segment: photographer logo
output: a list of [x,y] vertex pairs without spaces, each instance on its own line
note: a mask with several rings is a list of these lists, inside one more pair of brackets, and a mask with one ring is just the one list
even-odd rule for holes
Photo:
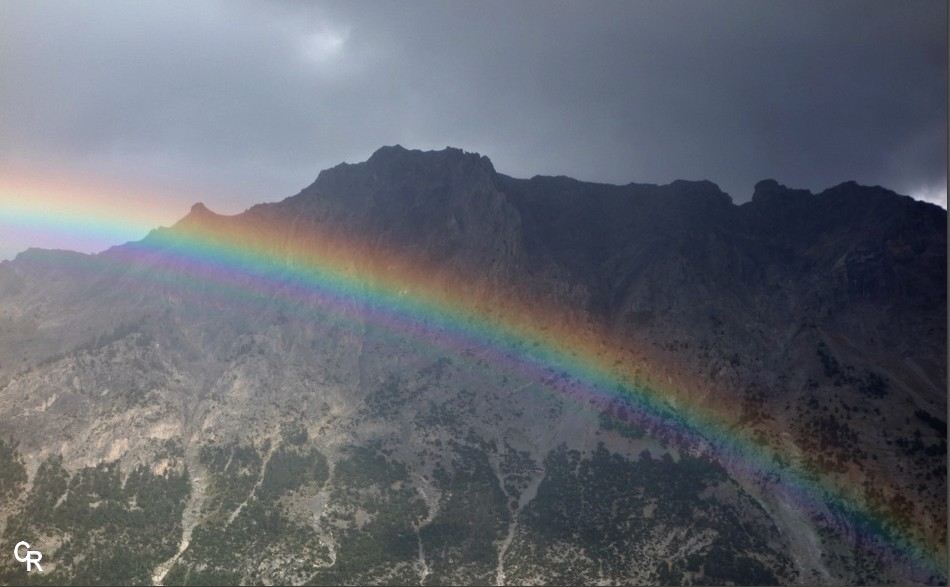
[[[27,572],[31,571],[34,565],[41,573],[43,570],[39,563],[42,558],[41,552],[34,550],[27,550],[31,547],[27,542],[23,541],[17,543],[14,549],[14,555],[17,561],[27,563]],[[25,556],[21,556],[21,550],[25,548]]]

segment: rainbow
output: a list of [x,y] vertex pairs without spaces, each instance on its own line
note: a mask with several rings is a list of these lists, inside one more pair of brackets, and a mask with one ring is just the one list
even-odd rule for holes
[[127,185],[114,180],[81,178],[24,167],[0,164],[0,233],[3,237],[0,247],[0,260],[21,251],[10,248],[14,242],[27,242],[39,247],[74,250],[89,253],[103,250],[115,244],[140,239],[158,224],[170,224],[176,220],[185,209],[177,210],[167,204],[168,194],[148,187]]
[[[523,300],[495,282],[427,266],[417,259],[380,250],[341,234],[290,229],[238,217],[220,217],[207,212],[200,222],[194,213],[171,229],[155,229],[143,240],[98,255],[109,262],[153,265],[149,278],[194,280],[217,297],[248,306],[276,296],[303,312],[315,306],[330,309],[357,308],[362,318],[440,349],[479,348],[495,368],[515,372],[537,381],[545,374],[562,373],[568,375],[577,400],[620,400],[635,411],[638,423],[684,442],[708,446],[733,475],[770,477],[784,499],[799,507],[834,512],[850,520],[863,548],[902,567],[905,576],[916,581],[947,581],[947,554],[939,536],[930,536],[895,512],[882,512],[866,505],[859,478],[836,480],[805,469],[773,443],[760,441],[735,424],[739,405],[700,399],[704,396],[684,392],[708,386],[632,342],[618,339],[597,325],[565,316],[565,309]],[[92,223],[96,232],[125,224],[121,218],[101,216]],[[17,217],[28,221],[39,213],[24,206]]]

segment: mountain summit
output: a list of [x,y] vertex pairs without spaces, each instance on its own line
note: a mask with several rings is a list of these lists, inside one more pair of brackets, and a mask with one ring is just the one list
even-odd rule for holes
[[[856,583],[946,584],[947,212],[882,188],[845,183],[816,194],[762,180],[750,202],[738,205],[710,181],[608,185],[557,177],[513,178],[497,172],[487,157],[457,149],[423,152],[395,146],[378,149],[366,162],[328,168],[296,196],[223,217],[198,204],[177,224],[97,255],[31,250],[0,266],[0,537],[10,549],[22,539],[43,554],[44,580],[60,583],[513,583],[753,584]],[[0,561],[0,583],[38,581],[13,559]]]

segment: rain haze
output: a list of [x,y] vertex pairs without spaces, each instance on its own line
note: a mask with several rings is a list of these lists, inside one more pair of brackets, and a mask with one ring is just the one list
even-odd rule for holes
[[755,182],[770,177],[791,187],[819,191],[848,180],[884,187],[947,207],[947,3],[941,0],[578,2],[184,2],[6,2],[0,8],[0,260],[33,246],[93,251],[143,237],[151,227],[172,224],[200,200],[217,213],[236,214],[256,203],[284,199],[310,184],[320,170],[339,163],[364,161],[379,146],[397,144],[416,149],[460,148],[489,156],[498,171],[517,177],[560,175],[607,183],[667,183],[677,179],[711,179],[739,203],[750,199]]

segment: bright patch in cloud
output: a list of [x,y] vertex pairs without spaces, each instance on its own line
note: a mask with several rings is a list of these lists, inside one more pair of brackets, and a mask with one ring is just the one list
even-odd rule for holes
[[912,191],[910,195],[916,199],[938,205],[947,210],[948,200],[948,192],[946,184],[933,185],[925,186],[917,190]]
[[308,61],[318,63],[324,63],[341,54],[348,39],[350,32],[348,28],[334,28],[326,26],[305,35],[300,44],[301,55]]

